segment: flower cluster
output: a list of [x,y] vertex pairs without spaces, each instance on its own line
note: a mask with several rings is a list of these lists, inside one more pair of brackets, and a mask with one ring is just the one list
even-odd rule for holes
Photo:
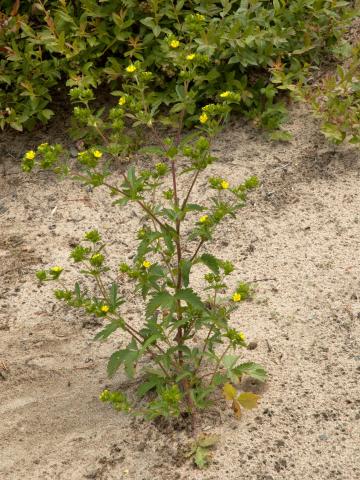
[[246,339],[244,333],[236,331],[235,329],[229,329],[224,336],[228,338],[230,340],[231,344],[233,347],[238,346],[246,346],[246,342],[245,344]]

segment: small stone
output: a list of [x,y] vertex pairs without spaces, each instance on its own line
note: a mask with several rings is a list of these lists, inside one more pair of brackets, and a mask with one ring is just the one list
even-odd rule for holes
[[70,147],[70,153],[73,158],[76,158],[78,154],[78,150],[76,148],[72,147]]

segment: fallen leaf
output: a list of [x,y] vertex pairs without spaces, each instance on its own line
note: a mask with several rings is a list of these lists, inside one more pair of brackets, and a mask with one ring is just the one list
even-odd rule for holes
[[260,396],[250,392],[244,392],[239,395],[237,399],[241,406],[246,409],[252,409],[256,407],[258,402],[260,398]]

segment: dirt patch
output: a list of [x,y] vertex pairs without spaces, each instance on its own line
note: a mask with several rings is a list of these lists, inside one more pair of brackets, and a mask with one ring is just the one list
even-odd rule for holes
[[[245,303],[234,321],[255,344],[243,357],[264,364],[269,372],[269,380],[264,390],[260,407],[237,421],[223,403],[203,417],[203,430],[220,434],[221,440],[212,464],[205,472],[197,472],[181,455],[189,441],[186,430],[164,428],[119,414],[97,400],[103,387],[135,388],[120,375],[111,381],[106,378],[105,367],[109,354],[127,340],[118,335],[105,343],[92,342],[99,323],[80,316],[53,300],[51,285],[37,286],[33,274],[39,268],[59,264],[65,266],[70,283],[78,277],[68,259],[69,247],[87,230],[95,227],[115,243],[109,250],[115,265],[131,257],[140,214],[136,209],[116,210],[102,188],[90,191],[68,180],[60,183],[49,174],[22,175],[18,173],[20,155],[40,141],[70,141],[64,131],[53,129],[35,135],[0,139],[4,155],[5,173],[0,179],[0,272],[2,281],[0,289],[0,435],[2,446],[0,477],[9,480],[65,479],[144,480],[186,479],[317,480],[353,480],[360,477],[358,447],[360,436],[360,347],[360,182],[358,153],[350,147],[330,147],[319,134],[317,126],[304,110],[296,108],[287,127],[295,135],[289,144],[271,144],[245,124],[235,123],[220,136],[213,150],[220,160],[211,167],[209,174],[226,177],[235,182],[255,173],[261,180],[261,186],[238,218],[227,220],[212,246],[213,252],[232,259],[238,267],[232,282],[240,280],[254,281],[257,297],[251,302]],[[125,285],[122,290],[128,299],[125,313],[136,323],[141,321],[141,305]],[[194,192],[194,199],[205,195],[205,179]],[[248,385],[258,392],[259,385]]]

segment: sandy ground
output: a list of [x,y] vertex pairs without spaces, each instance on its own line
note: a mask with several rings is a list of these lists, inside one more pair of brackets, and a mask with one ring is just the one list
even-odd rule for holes
[[[220,159],[209,171],[235,181],[252,174],[258,175],[263,184],[236,220],[227,220],[217,236],[211,250],[231,259],[238,265],[232,281],[271,279],[255,283],[256,295],[253,301],[244,303],[234,321],[258,347],[243,354],[244,358],[262,363],[269,371],[269,381],[261,390],[262,398],[259,408],[245,414],[238,422],[222,404],[203,418],[203,429],[218,433],[221,438],[210,467],[202,472],[195,470],[181,453],[187,440],[186,432],[162,428],[119,414],[97,399],[105,385],[127,387],[127,380],[120,374],[110,382],[105,371],[108,355],[124,341],[119,335],[102,344],[91,340],[99,327],[96,320],[79,316],[53,299],[52,285],[38,286],[33,276],[37,269],[59,264],[67,267],[69,280],[78,278],[68,259],[70,245],[82,237],[84,230],[96,227],[109,239],[117,240],[110,250],[114,263],[129,259],[133,250],[133,233],[138,226],[139,211],[112,208],[106,193],[101,189],[90,192],[68,180],[60,183],[49,173],[26,175],[18,174],[19,160],[24,151],[45,140],[70,142],[65,131],[56,125],[29,135],[1,134],[0,195],[0,479],[5,480],[61,479],[142,480],[190,479],[269,480],[355,480],[360,478],[360,256],[360,191],[359,154],[350,147],[332,147],[324,141],[310,115],[297,107],[292,113],[288,127],[295,135],[289,144],[271,144],[247,126],[234,124],[220,136],[213,151]],[[137,323],[141,318],[141,309],[128,289],[124,287],[128,301],[127,312]],[[203,180],[195,193],[195,197],[204,195]]]

